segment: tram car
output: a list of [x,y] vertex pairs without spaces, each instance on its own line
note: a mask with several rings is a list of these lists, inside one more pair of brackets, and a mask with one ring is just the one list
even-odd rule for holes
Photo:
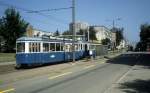
[[[72,40],[70,39],[62,39],[64,38],[58,39],[41,38],[39,37],[22,37],[18,39],[17,38],[16,45],[16,67],[28,66],[37,65],[46,64],[48,63],[65,62],[73,59],[72,46]],[[88,47],[89,43],[84,41],[75,41],[75,59],[77,60],[82,58],[88,55],[87,50],[88,52]],[[94,51],[93,49],[93,53],[94,55]]]

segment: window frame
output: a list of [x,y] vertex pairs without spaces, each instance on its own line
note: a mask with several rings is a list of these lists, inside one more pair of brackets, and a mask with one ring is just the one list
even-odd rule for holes
[[[25,49],[25,43],[27,42],[17,42],[16,45],[16,53],[25,53],[26,52]],[[18,51],[18,45],[19,43],[23,43],[24,45],[24,51]]]

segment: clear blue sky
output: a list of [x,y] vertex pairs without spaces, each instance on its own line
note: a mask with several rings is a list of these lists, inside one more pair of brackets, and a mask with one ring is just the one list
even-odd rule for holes
[[[104,25],[109,28],[112,27],[112,20],[114,19],[121,18],[121,20],[119,21],[115,20],[115,26],[119,27],[123,27],[125,29],[124,32],[126,38],[130,41],[138,41],[139,39],[140,25],[144,23],[150,23],[150,11],[149,13],[150,7],[150,0],[76,0],[76,20],[81,20],[79,21],[87,22],[91,25]],[[40,29],[46,31],[53,32],[57,30],[58,29],[59,31],[63,31],[68,29],[68,25],[71,21],[71,9],[69,10],[56,11],[46,12],[42,12],[49,17],[45,17],[37,14],[28,13],[19,9],[17,10],[20,11],[22,17],[28,22],[35,28]],[[37,10],[50,9],[57,8],[70,7],[71,5],[71,0],[0,0],[0,16],[4,16],[4,10],[9,7],[8,6],[4,6],[3,7],[2,2],[7,4],[12,5],[31,10]]]

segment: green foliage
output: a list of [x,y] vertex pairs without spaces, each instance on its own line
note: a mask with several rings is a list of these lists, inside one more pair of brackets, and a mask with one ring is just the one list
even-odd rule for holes
[[116,32],[116,44],[117,46],[120,45],[121,40],[123,40],[124,39],[123,34],[123,30],[125,29],[121,28],[115,28],[111,29],[111,31]]
[[[85,35],[85,40],[87,40],[88,35],[87,30],[80,29],[79,32],[76,32],[76,35],[81,35]],[[73,34],[72,31],[66,30],[68,31],[65,31],[61,34],[65,36],[65,38],[67,38],[71,39],[73,37],[71,35]],[[75,36],[77,37],[79,36]],[[67,36],[68,35],[70,36]]]
[[85,30],[81,30],[83,29],[79,30],[79,32],[77,32],[77,35],[84,35]]
[[140,42],[137,43],[135,51],[146,51],[148,47],[149,49],[150,45],[150,25],[148,24],[142,24],[140,28],[141,32],[140,30]]
[[56,33],[55,31],[54,36],[59,36],[60,34],[58,30],[56,30]]
[[127,52],[128,51],[133,51],[133,46],[132,45],[128,45],[127,49],[128,48]]
[[96,36],[96,32],[94,28],[94,27],[91,26],[89,29],[89,39],[93,41],[93,40],[97,40]]
[[107,39],[102,39],[101,41],[103,45],[107,45],[111,43],[110,39],[106,38]]
[[65,31],[61,34],[64,35],[72,35],[73,34],[72,31],[66,30],[68,31]]
[[[66,30],[68,31],[65,31],[61,34],[64,35],[64,38],[72,39],[72,36],[71,35],[73,34],[72,31]],[[66,36],[69,35],[71,36]]]
[[16,61],[15,55],[16,57],[15,53],[0,53],[0,62],[9,62]]
[[147,46],[146,42],[138,42],[136,46],[135,51],[146,51]]
[[148,24],[142,24],[140,30],[141,28],[140,35],[140,39],[143,43],[143,41],[148,42],[150,41],[150,25]]
[[22,19],[21,18],[20,14],[16,10],[12,8],[8,8],[5,12],[5,14],[0,20],[1,20],[0,27],[0,36],[3,37],[4,41],[5,39],[5,43],[4,48],[5,52],[13,52],[16,44],[16,39],[24,35],[25,32],[28,25],[28,23],[27,23]]
[[80,29],[78,33],[77,31],[77,35],[83,35],[83,40],[87,41],[88,39],[88,33],[86,29]]

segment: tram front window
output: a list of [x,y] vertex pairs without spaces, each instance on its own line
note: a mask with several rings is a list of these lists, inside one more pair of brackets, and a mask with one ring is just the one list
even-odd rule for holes
[[25,52],[25,43],[17,43],[17,52]]

